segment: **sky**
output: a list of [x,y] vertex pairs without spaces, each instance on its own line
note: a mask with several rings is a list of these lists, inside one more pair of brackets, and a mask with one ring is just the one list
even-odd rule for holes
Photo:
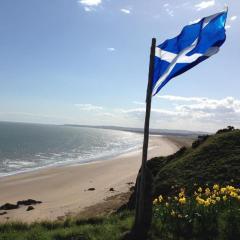
[[148,78],[149,54],[152,37],[156,37],[159,44],[169,38],[177,36],[183,27],[195,20],[223,10],[226,3],[229,8],[227,24],[227,39],[220,52],[187,72],[170,81],[157,95],[152,98],[151,127],[156,128],[207,131],[211,132],[229,125],[240,127],[240,98],[239,94],[240,84],[238,73],[239,69],[238,65],[240,52],[240,0],[234,0],[89,0],[0,0],[0,121],[10,121],[53,124],[113,125],[131,127],[143,127],[144,123],[145,107],[144,103]]

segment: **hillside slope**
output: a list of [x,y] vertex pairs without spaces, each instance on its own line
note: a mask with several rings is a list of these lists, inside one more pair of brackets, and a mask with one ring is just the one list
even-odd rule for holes
[[229,184],[234,182],[235,185],[240,183],[240,130],[236,130],[229,128],[231,129],[222,130],[214,135],[201,138],[195,142],[191,148],[183,148],[173,155],[166,157],[160,157],[149,160],[148,165],[154,175],[153,190],[153,195],[156,196],[160,194],[170,193],[175,187],[186,187],[189,191],[193,190],[194,184],[198,184],[203,185],[207,184],[212,185],[215,183],[224,184]]

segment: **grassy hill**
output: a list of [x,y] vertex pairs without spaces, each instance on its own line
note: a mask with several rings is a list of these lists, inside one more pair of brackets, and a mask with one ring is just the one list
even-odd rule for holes
[[210,186],[216,183],[221,184],[231,184],[235,183],[235,185],[240,183],[240,130],[229,129],[221,130],[216,135],[202,137],[193,143],[191,148],[183,148],[173,155],[166,157],[158,157],[153,159],[148,162],[148,165],[154,176],[154,195],[164,194],[172,192],[173,188],[182,187],[186,187],[189,192],[193,191],[194,184],[204,185],[208,185]]

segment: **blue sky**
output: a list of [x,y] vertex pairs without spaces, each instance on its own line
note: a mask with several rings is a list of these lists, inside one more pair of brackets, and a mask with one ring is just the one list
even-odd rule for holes
[[153,99],[151,127],[158,128],[180,129],[214,131],[229,124],[240,128],[240,102],[239,93],[240,83],[238,79],[240,47],[240,1],[234,0],[180,0],[79,0],[1,0],[0,5],[0,79],[1,83],[0,92],[0,120],[59,124],[70,123],[101,125],[115,125],[137,127],[143,127],[144,111],[144,102],[146,90],[148,72],[149,50],[152,37],[156,37],[158,43],[177,35],[183,27],[192,21],[223,10],[225,4],[229,5],[229,15],[227,25],[227,40],[218,54],[182,75],[174,79]]

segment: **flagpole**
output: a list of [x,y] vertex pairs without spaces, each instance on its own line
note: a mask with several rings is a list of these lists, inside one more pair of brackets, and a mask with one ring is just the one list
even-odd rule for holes
[[148,82],[146,98],[146,111],[145,116],[144,135],[142,155],[142,159],[141,170],[140,178],[137,184],[136,208],[135,219],[135,223],[133,228],[133,232],[134,236],[138,239],[146,239],[146,235],[151,224],[152,216],[152,207],[151,184],[151,174],[146,165],[147,161],[148,148],[149,138],[149,128],[151,108],[152,93],[152,89],[153,83],[152,83],[154,71],[154,62],[156,43],[156,39],[152,38],[151,52],[150,57],[149,69]]

